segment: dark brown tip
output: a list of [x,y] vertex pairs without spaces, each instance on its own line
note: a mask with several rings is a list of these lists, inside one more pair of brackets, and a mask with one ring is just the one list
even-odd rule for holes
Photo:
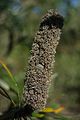
[[48,26],[49,30],[50,29],[54,26],[54,27],[59,28],[61,29],[63,26],[64,19],[63,16],[59,15],[58,13],[53,10],[49,10],[45,16],[43,17],[40,25],[40,30],[41,28],[42,30],[43,26]]

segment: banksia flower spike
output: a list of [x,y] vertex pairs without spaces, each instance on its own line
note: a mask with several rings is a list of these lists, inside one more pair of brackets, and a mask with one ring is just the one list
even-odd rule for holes
[[48,91],[50,86],[52,73],[53,71],[54,61],[56,50],[57,45],[58,45],[61,33],[61,30],[63,26],[63,17],[53,10],[49,10],[45,16],[43,17],[39,27],[39,29],[35,36],[34,41],[32,47],[31,56],[29,62],[28,71],[25,77],[24,92],[23,97],[24,95],[24,101],[27,106],[27,104],[29,105],[35,110],[40,110],[44,108],[45,108],[46,103],[48,95]]

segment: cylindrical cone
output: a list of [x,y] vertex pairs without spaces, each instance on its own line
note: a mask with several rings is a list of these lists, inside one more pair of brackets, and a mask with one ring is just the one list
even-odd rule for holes
[[46,15],[42,18],[42,20],[40,24],[39,31],[36,33],[32,47],[31,56],[29,61],[28,72],[25,74],[27,74],[25,78],[24,91],[24,100],[25,104],[27,104],[31,106],[36,110],[40,110],[44,108],[45,107],[48,95],[48,91],[50,86],[52,73],[53,68],[54,64],[54,59],[56,51],[56,48],[58,44],[60,38],[61,30],[61,29],[63,25],[63,17],[53,10],[49,10]]

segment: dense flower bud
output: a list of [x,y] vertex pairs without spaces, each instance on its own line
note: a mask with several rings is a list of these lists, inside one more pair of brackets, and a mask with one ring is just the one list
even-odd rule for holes
[[56,12],[52,10],[49,10],[46,15],[42,18],[42,20],[40,24],[39,31],[36,33],[32,47],[31,56],[29,62],[28,70],[27,75],[27,77],[25,79],[24,92],[24,96],[25,104],[29,104],[31,106],[36,110],[39,110],[45,107],[48,95],[48,90],[50,86],[52,73],[53,68],[54,64],[54,59],[56,51],[56,48],[58,44],[60,38],[61,30],[61,29],[63,25],[63,17]]

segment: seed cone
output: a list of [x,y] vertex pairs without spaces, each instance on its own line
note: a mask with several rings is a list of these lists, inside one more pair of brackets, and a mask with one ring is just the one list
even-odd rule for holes
[[36,110],[40,110],[44,108],[45,107],[48,95],[48,91],[50,86],[52,73],[53,73],[54,59],[56,51],[56,48],[58,44],[60,38],[61,30],[62,26],[63,28],[63,17],[53,10],[49,10],[45,16],[43,17],[39,27],[39,29],[35,36],[34,41],[32,47],[31,56],[29,62],[28,70],[25,77],[24,92],[24,100],[25,104],[27,104],[31,106]]

